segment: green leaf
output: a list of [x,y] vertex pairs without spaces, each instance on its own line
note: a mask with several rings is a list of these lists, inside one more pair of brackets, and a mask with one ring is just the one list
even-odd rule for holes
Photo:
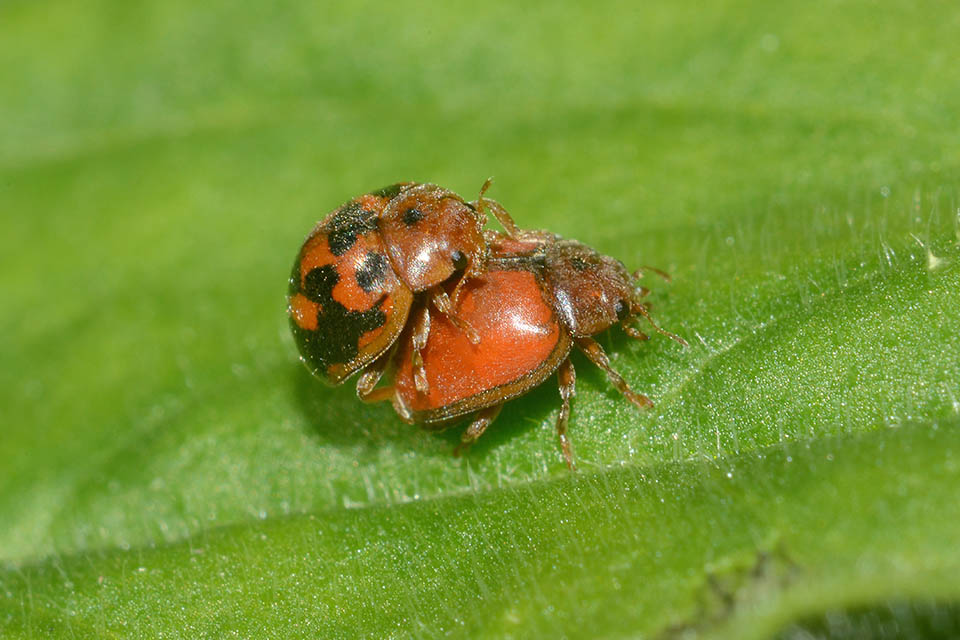
[[[282,1],[255,7],[213,2],[53,1],[0,4],[0,293],[0,416],[0,635],[15,637],[542,637],[788,637],[881,623],[928,630],[958,618],[960,427],[960,220],[958,198],[960,85],[951,81],[960,11],[935,3],[720,3],[707,7],[485,3],[482,9],[410,3],[323,6]],[[404,425],[386,405],[361,405],[350,387],[325,388],[299,365],[285,319],[285,281],[299,243],[315,221],[350,196],[399,180],[431,180],[470,196],[493,174],[493,192],[521,224],[577,238],[635,267],[648,263],[670,271],[673,283],[650,282],[656,321],[692,343],[686,350],[658,335],[642,345],[612,333],[599,338],[619,371],[657,404],[646,414],[633,409],[584,358],[574,357],[579,379],[570,430],[581,473],[567,472],[552,429],[560,401],[553,380],[508,405],[487,434],[463,460],[450,457],[459,429],[438,435]]]

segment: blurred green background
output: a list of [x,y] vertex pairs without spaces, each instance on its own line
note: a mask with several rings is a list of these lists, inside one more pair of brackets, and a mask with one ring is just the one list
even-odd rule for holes
[[[889,625],[921,637],[958,626],[960,550],[960,273],[959,8],[943,2],[717,2],[695,6],[622,2],[355,3],[8,0],[0,3],[0,626],[2,637],[772,637]],[[651,283],[656,319],[691,342],[687,351],[659,336],[642,345],[613,334],[601,337],[619,371],[657,404],[648,414],[633,410],[582,357],[570,430],[581,473],[567,473],[552,429],[559,401],[553,381],[510,405],[466,459],[449,456],[459,431],[432,435],[402,424],[387,406],[361,406],[350,387],[327,389],[297,362],[285,319],[285,280],[299,244],[314,222],[350,197],[399,180],[433,181],[471,197],[492,174],[494,196],[524,225],[576,238],[633,266],[653,264],[673,273],[674,284]]]

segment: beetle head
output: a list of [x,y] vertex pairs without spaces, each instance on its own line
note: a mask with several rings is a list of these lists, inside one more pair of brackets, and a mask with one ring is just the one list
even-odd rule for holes
[[[681,338],[660,328],[650,318],[647,304],[642,300],[650,291],[637,283],[643,269],[631,275],[620,261],[601,254],[579,242],[557,238],[554,242],[546,243],[544,276],[552,294],[555,309],[575,337],[589,336],[603,331],[618,323],[630,337],[646,340],[647,336],[631,325],[641,315],[655,330],[686,346],[686,342]],[[662,276],[667,277],[663,272],[654,270]]]
[[476,210],[455,193],[432,184],[421,184],[402,191],[387,204],[378,222],[392,265],[399,278],[413,291],[422,291],[445,281],[458,272],[475,275],[483,271],[487,252],[482,230],[484,221]]
[[622,263],[615,259],[601,254],[580,242],[558,239],[546,246],[545,266],[544,275],[553,297],[555,309],[574,336],[589,336],[603,331],[616,323],[629,321],[634,313],[633,308],[638,301],[633,279]]

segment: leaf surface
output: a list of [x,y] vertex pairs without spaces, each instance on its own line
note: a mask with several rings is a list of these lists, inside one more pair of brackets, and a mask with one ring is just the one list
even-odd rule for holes
[[[908,611],[956,619],[958,427],[960,423],[960,239],[956,179],[960,165],[960,85],[950,81],[960,13],[939,4],[848,2],[812,9],[803,3],[720,3],[706,7],[487,3],[479,13],[452,6],[239,4],[57,1],[0,5],[0,254],[0,407],[0,630],[13,637],[261,637],[454,636],[761,637],[816,624],[817,616],[905,603]],[[657,404],[644,414],[624,402],[585,358],[574,357],[579,382],[570,429],[581,474],[568,474],[552,429],[560,401],[553,380],[510,404],[467,458],[449,456],[460,430],[434,435],[403,425],[388,406],[362,406],[349,386],[326,389],[299,365],[285,322],[285,282],[297,248],[315,220],[356,194],[400,180],[434,181],[469,196],[492,174],[493,192],[521,224],[578,238],[634,268],[647,263],[670,271],[673,283],[649,280],[654,318],[692,343],[686,350],[658,335],[643,344],[612,333],[599,338],[619,371]]]

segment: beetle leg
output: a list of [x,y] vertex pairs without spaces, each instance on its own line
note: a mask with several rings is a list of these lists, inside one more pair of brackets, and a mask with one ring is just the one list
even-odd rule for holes
[[[400,393],[394,392],[391,399],[392,404],[394,409],[400,418],[405,422],[409,424],[414,424],[414,419],[412,411],[410,409],[405,403]],[[391,391],[395,391],[394,387],[390,387]]]
[[429,385],[421,352],[425,348],[430,330],[430,317],[429,306],[425,305],[418,309],[418,314],[414,320],[414,326],[411,339],[412,345],[411,357],[415,387],[418,393],[426,395],[429,391]]
[[502,403],[482,410],[475,414],[475,418],[463,433],[460,444],[454,449],[453,456],[458,457],[468,449],[484,432],[497,416],[502,408]]
[[558,371],[559,390],[562,402],[560,412],[557,420],[556,427],[565,460],[569,469],[575,472],[576,468],[573,458],[570,441],[566,433],[570,411],[570,399],[575,396],[576,375],[575,370],[568,356],[561,364]]
[[482,186],[477,200],[468,203],[473,206],[483,215],[484,209],[488,207],[491,213],[512,239],[520,234],[520,230],[510,215],[500,203],[495,200],[483,197],[485,193],[492,184],[492,178],[488,178]]
[[482,255],[478,256],[472,261],[456,283],[450,297],[451,302],[451,306],[455,308],[461,292],[464,285],[472,279],[478,277],[483,274],[486,269],[486,263],[488,259],[489,249],[486,249]]
[[439,285],[430,290],[430,300],[433,305],[450,320],[450,322],[466,335],[467,339],[474,345],[479,344],[480,340],[480,335],[470,324],[456,315],[453,310],[454,307],[449,295]]
[[615,371],[611,366],[607,355],[596,341],[589,337],[576,338],[577,345],[592,362],[603,370],[612,384],[631,402],[639,408],[645,409],[653,406],[652,402],[646,395],[635,392],[631,390],[620,374]]
[[387,386],[378,389],[374,389],[382,377],[395,352],[395,346],[385,352],[370,365],[366,369],[357,381],[356,390],[358,398],[362,401],[368,403],[380,402],[391,399],[394,393],[394,386]]

